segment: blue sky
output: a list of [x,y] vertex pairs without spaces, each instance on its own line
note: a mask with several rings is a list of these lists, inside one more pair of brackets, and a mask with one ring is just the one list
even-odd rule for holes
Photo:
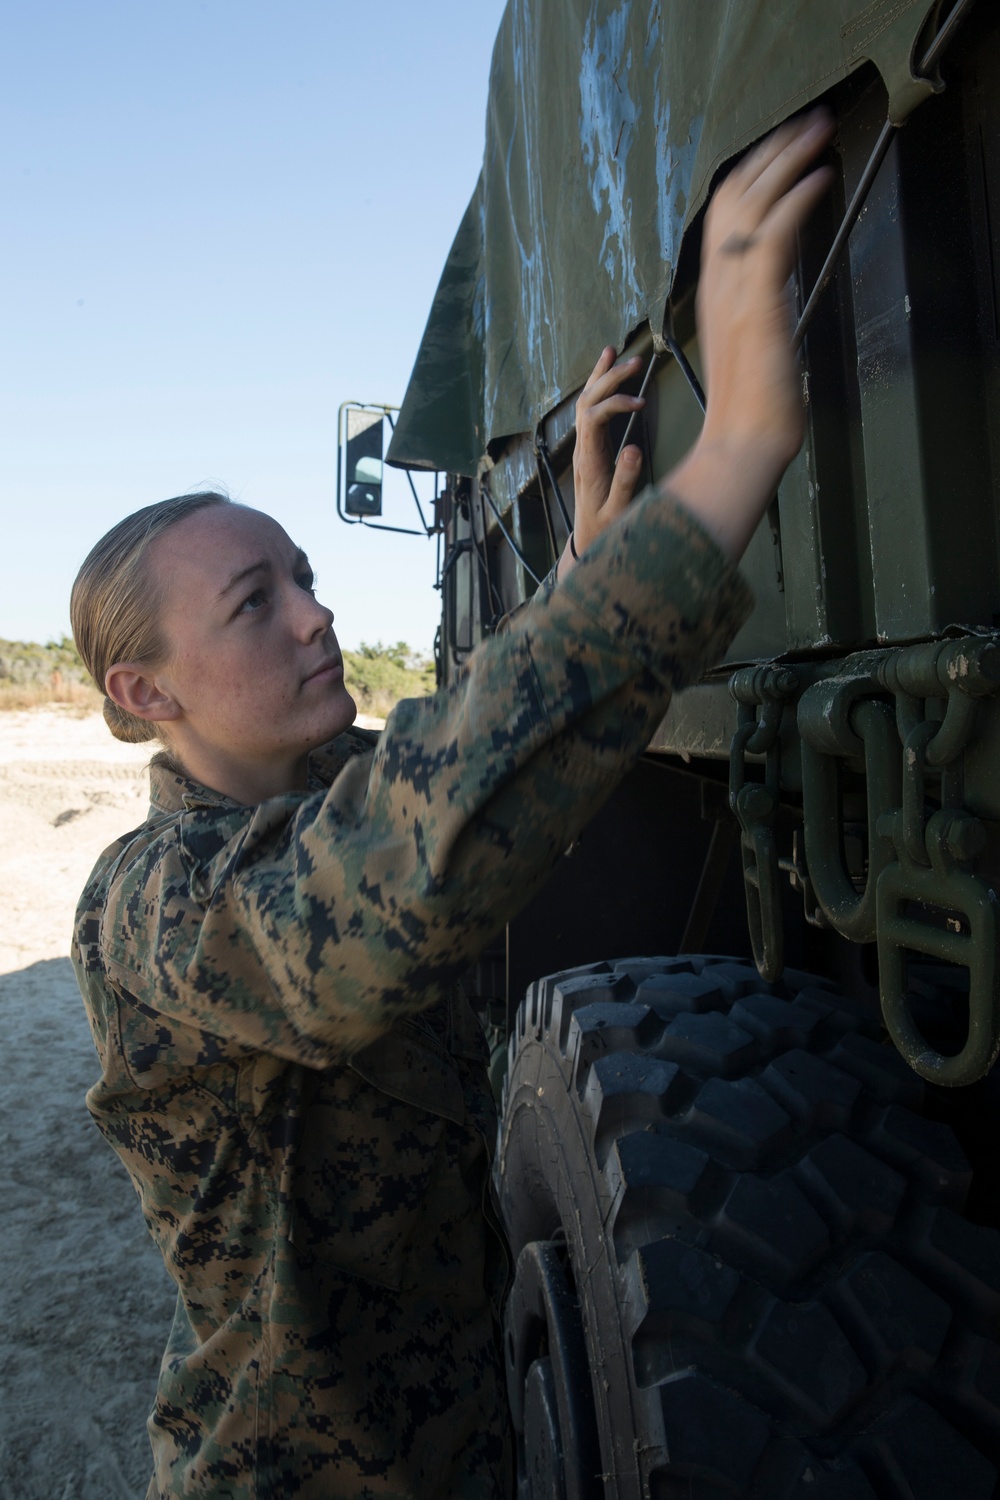
[[0,637],[44,640],[68,630],[68,593],[77,566],[93,541],[119,517],[148,502],[214,483],[275,516],[310,553],[343,643],[404,639],[429,649],[436,622],[432,543],[344,527],[333,513],[337,406],[344,398],[400,402],[439,275],[480,168],[490,56],[504,0],[387,0],[371,5],[315,0],[36,0],[6,8],[0,31],[0,161],[6,226],[0,245]]

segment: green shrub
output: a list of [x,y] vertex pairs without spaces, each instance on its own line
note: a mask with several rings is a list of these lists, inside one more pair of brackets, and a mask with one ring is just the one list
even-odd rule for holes
[[357,652],[344,650],[346,684],[355,698],[362,713],[384,717],[401,698],[424,696],[435,689],[434,663],[413,650],[403,641],[390,646],[362,642]]
[[89,683],[89,678],[71,637],[65,636],[45,644],[0,640],[0,685],[33,686],[47,683],[56,672],[64,682]]
[[[55,703],[68,703],[97,709],[101,697],[93,687],[70,637],[45,644],[0,640],[0,708],[21,709]],[[383,718],[401,698],[423,696],[435,690],[433,662],[401,641],[391,645],[362,642],[358,652],[344,651],[345,676],[361,713]]]

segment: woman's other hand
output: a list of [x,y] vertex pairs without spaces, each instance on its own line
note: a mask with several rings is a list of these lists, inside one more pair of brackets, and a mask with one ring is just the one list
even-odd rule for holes
[[[619,387],[638,373],[642,361],[636,357],[615,365],[615,349],[609,346],[604,349],[578,399],[576,406],[576,439],[573,458],[575,506],[573,538],[577,554],[581,554],[609,524],[624,511],[633,497],[642,471],[642,451],[634,444],[627,445],[616,461],[609,442],[609,424],[614,417],[640,411],[645,404],[644,399],[624,394]],[[560,576],[573,564],[568,545],[560,563]]]
[[784,472],[801,445],[804,429],[802,391],[792,339],[792,314],[788,284],[795,263],[797,235],[833,178],[829,167],[806,171],[832,138],[835,124],[824,110],[779,127],[740,162],[715,192],[706,216],[697,304],[699,345],[706,378],[707,410],[702,433],[690,454],[663,484],[693,512],[734,560],[742,554]]

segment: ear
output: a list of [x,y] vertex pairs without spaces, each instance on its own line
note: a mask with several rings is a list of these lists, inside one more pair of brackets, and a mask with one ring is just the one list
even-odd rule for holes
[[165,688],[149,673],[149,669],[134,663],[114,663],[105,674],[105,693],[123,709],[139,718],[152,722],[165,722],[179,718],[181,711],[180,706]]

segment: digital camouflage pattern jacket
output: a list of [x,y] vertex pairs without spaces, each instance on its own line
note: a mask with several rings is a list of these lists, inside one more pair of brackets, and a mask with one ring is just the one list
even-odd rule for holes
[[149,1423],[156,1469],[148,1496],[272,1500],[385,1497],[395,1500],[499,1500],[506,1487],[507,1414],[494,1326],[505,1273],[500,1242],[489,1226],[488,1175],[495,1125],[476,1020],[454,996],[456,980],[531,894],[648,742],[672,693],[719,656],[750,607],[748,591],[715,547],[684,511],[650,492],[592,547],[564,582],[547,590],[472,656],[462,680],[433,697],[399,703],[380,738],[354,730],[312,757],[313,789],[244,807],[154,762],[149,820],[103,853],[80,900],[73,954],[103,1070],[87,1105],[134,1180],[148,1226],[178,1287],[177,1310]]

